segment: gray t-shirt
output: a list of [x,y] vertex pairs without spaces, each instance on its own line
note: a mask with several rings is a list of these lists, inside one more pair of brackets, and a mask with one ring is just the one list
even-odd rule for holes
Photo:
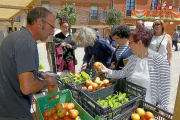
[[39,63],[39,59],[38,55],[37,44],[30,32],[27,28],[23,27],[18,31],[14,32],[8,35],[3,41],[0,48],[0,115],[1,117],[16,118],[25,117],[29,115],[30,115],[30,108],[32,97],[31,95],[25,95],[21,92],[20,87],[19,80],[18,76],[22,73],[30,71],[34,71],[34,75],[36,78]]
[[179,34],[176,32],[173,33],[173,38],[172,39],[173,41],[177,40],[178,41]]

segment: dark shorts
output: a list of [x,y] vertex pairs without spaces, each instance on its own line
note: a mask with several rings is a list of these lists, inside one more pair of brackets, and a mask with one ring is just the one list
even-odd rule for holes
[[19,118],[8,118],[0,117],[0,120],[34,120],[32,114],[28,115],[30,116]]

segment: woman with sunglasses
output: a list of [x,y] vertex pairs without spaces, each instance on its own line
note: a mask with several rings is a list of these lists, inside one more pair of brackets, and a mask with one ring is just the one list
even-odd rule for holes
[[[74,75],[75,73],[75,57],[74,50],[77,48],[75,42],[72,41],[72,37],[69,33],[69,20],[65,17],[60,17],[60,26],[61,32],[57,34],[56,33],[54,40],[56,44],[57,42],[56,47],[56,57],[57,71],[60,72],[63,70],[68,70],[72,72]],[[63,55],[63,61],[62,58],[62,53]]]
[[146,88],[146,94],[145,101],[146,101],[159,107],[167,111],[167,107],[169,103],[170,88],[171,84],[170,77],[170,68],[167,59],[166,59],[161,55],[159,53],[155,52],[148,48],[150,44],[152,37],[152,32],[145,27],[139,29],[137,29],[130,33],[129,42],[129,47],[130,47],[133,54],[130,56],[129,60],[125,66],[122,70],[115,70],[107,69],[103,64],[102,66],[99,70],[95,70],[98,72],[107,73],[105,74],[107,78],[115,78],[117,79],[122,78],[126,78],[127,81],[130,81],[143,87]]
[[170,35],[165,33],[165,28],[164,21],[162,20],[156,20],[155,22],[154,20],[153,27],[152,25],[154,31],[152,40],[150,45],[149,48],[161,54],[162,55],[168,60],[169,66],[171,65],[172,55],[172,40]]

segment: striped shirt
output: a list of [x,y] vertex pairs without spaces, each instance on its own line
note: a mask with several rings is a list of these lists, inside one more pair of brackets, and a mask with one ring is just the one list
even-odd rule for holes
[[[128,45],[128,44],[124,46],[120,45],[118,47],[116,51],[116,55],[115,53],[117,60],[118,61],[122,54],[123,52],[124,54],[125,49],[126,51],[128,47],[129,48]],[[128,49],[128,50],[129,50],[130,49]]]
[[[158,53],[153,51],[150,49],[148,49],[148,66],[150,78],[151,84],[151,94],[152,104],[156,105],[158,102],[158,107],[162,109],[167,110],[167,107],[169,103],[170,90],[171,86],[170,74],[170,70],[168,62],[163,56]],[[134,54],[133,53],[130,57],[128,62],[125,67],[121,70],[112,70],[108,69],[108,74],[106,74],[106,77],[109,78],[126,78],[127,81],[132,81],[131,78],[137,61],[138,55]]]

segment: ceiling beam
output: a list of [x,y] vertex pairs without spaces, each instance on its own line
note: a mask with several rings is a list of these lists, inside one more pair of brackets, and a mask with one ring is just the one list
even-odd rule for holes
[[15,9],[18,9],[23,10],[21,9],[26,10],[31,8],[19,6],[4,5],[0,4],[0,8]]

